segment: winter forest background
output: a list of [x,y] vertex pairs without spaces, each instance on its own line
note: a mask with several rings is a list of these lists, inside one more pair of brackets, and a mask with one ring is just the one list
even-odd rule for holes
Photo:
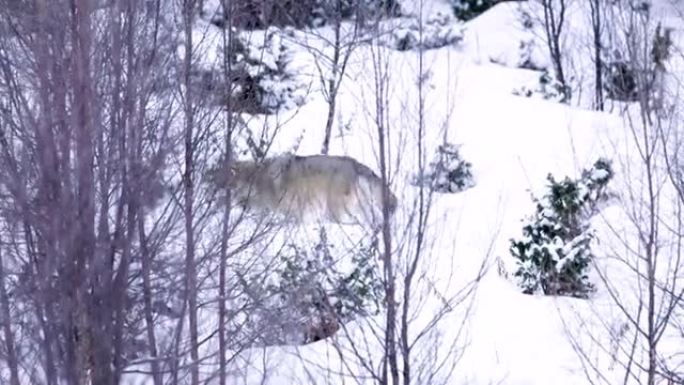
[[[684,128],[681,115],[684,3],[675,0],[0,0],[0,384],[218,384],[668,384],[684,384]],[[349,155],[375,170],[399,198],[398,211],[376,231],[361,226],[314,223],[298,224],[244,210],[226,189],[209,188],[206,171],[241,159],[258,161],[283,153]]]

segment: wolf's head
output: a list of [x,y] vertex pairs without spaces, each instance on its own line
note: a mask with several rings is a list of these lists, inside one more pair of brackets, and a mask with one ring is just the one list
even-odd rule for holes
[[215,165],[205,172],[205,180],[216,189],[235,188],[241,183],[248,182],[258,173],[258,166],[255,162],[249,161],[235,161],[229,166],[222,164]]
[[233,199],[242,205],[247,205],[249,197],[254,195],[259,173],[261,170],[261,165],[252,161],[233,161],[230,166],[223,164],[219,164],[210,168],[205,174],[205,179],[213,195],[219,191],[231,189]]

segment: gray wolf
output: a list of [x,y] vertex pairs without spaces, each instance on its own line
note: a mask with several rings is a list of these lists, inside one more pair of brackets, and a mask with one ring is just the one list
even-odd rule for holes
[[383,193],[388,193],[388,209],[390,216],[397,208],[397,198],[383,183],[381,178],[366,166],[348,156],[332,156],[326,155],[298,156],[288,154],[264,159],[260,162],[250,161],[235,161],[230,168],[220,165],[210,170],[207,174],[208,181],[216,188],[230,188],[234,198],[245,208],[254,208],[273,213],[278,213],[299,222],[308,220],[312,215],[339,224],[357,224],[362,223],[377,226],[382,222]]

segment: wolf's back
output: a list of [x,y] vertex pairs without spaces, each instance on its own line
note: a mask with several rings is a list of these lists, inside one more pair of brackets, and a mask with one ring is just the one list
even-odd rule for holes
[[362,206],[374,206],[376,210],[382,208],[383,196],[384,192],[388,192],[388,206],[391,215],[396,209],[398,201],[396,197],[383,182],[381,178],[371,169],[353,158],[346,156],[313,155],[309,156],[295,156],[292,162],[299,163],[303,173],[312,178],[321,175],[326,175],[330,182],[325,187],[331,189],[337,189],[341,191],[333,191],[332,194],[352,193],[349,189],[355,190],[356,198]]
[[383,194],[388,193],[388,208],[391,215],[397,208],[397,198],[382,181],[382,179],[369,168],[351,157],[341,156],[314,155],[308,156],[284,155],[266,159],[260,165],[250,161],[235,162],[232,167],[233,171],[228,179],[230,183],[214,175],[214,182],[225,185],[230,184],[241,199],[250,206],[281,213],[288,217],[293,217],[301,220],[311,212],[325,213],[329,219],[342,224],[344,218],[356,217],[360,214],[366,222],[377,224],[382,217]]

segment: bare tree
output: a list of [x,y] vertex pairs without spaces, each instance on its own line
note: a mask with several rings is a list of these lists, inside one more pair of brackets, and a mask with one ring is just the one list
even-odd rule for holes
[[[163,114],[149,118],[150,98],[155,82],[152,67],[157,64],[156,32],[159,18],[138,7],[138,3],[121,1],[96,6],[90,2],[38,1],[24,8],[4,7],[0,22],[8,32],[0,39],[1,93],[10,97],[3,107],[0,146],[3,180],[2,219],[8,244],[3,265],[10,274],[23,274],[27,280],[6,288],[34,312],[33,327],[42,329],[41,336],[34,336],[40,346],[40,369],[18,373],[40,383],[88,383],[117,384],[129,360],[129,343],[137,333],[137,326],[131,318],[131,262],[137,255],[137,226],[143,198],[149,198],[154,189],[149,183],[160,165],[155,159],[161,154],[147,147],[149,138],[161,133]],[[35,362],[19,362],[19,368],[33,367]]]
[[[388,194],[386,191],[383,197],[383,219],[381,231],[382,248],[382,260],[383,266],[386,310],[387,312],[384,339],[384,353],[381,376],[381,382],[385,384],[390,383],[395,384],[399,383],[399,370],[396,343],[396,326],[397,314],[395,269],[392,256],[392,238]],[[380,174],[384,185],[389,186],[388,182],[390,173],[388,155],[390,151],[387,103],[388,69],[387,57],[383,57],[381,51],[377,49],[373,53],[373,68],[375,76],[375,122],[377,131]]]
[[553,66],[554,72],[556,79],[564,89],[564,102],[570,98],[569,91],[570,89],[566,79],[563,62],[564,58],[562,43],[563,28],[566,21],[567,4],[565,0],[541,0],[544,15],[543,24],[545,32],[547,45]]
[[[231,200],[230,190],[227,189],[224,205],[219,254],[220,261],[219,266],[219,314],[218,323],[219,345],[219,385],[226,384],[226,367],[227,369],[226,353],[229,348],[226,339],[226,329],[227,317],[226,300],[228,295],[226,285],[228,246]],[[223,67],[223,72],[225,84],[224,88],[227,92],[226,98],[227,102],[225,110],[225,159],[226,167],[230,168],[232,164],[233,147],[232,147],[234,124],[232,102],[233,85],[232,80],[233,76],[231,55],[227,54],[234,43],[232,23],[234,10],[232,1],[224,0],[222,6],[229,22],[228,27],[223,30],[222,37],[222,43],[224,52]]]
[[195,138],[195,113],[196,103],[191,82],[191,75],[193,68],[193,57],[194,49],[193,34],[194,20],[196,13],[196,4],[194,0],[184,0],[182,6],[185,47],[183,62],[184,78],[184,96],[183,100],[185,125],[184,130],[184,172],[183,176],[184,194],[185,248],[186,300],[188,304],[190,358],[191,384],[199,385],[199,360],[197,308],[197,271],[195,257],[196,250],[194,221],[195,189],[194,183],[195,153],[195,146],[193,142]]
[[[359,44],[360,34],[360,23],[349,23],[350,31],[344,31],[343,26],[343,15],[350,10],[343,10],[344,5],[342,1],[334,0],[323,1],[322,6],[328,22],[332,23],[333,36],[331,41],[325,38],[324,34],[314,34],[314,38],[322,40],[324,47],[330,47],[333,52],[329,55],[325,55],[325,48],[320,49],[309,46],[314,53],[315,62],[318,72],[324,97],[328,105],[328,111],[326,116],[325,133],[321,154],[328,154],[336,110],[337,97],[345,72],[348,62],[354,49]],[[361,2],[356,2],[352,6],[357,8]]]

